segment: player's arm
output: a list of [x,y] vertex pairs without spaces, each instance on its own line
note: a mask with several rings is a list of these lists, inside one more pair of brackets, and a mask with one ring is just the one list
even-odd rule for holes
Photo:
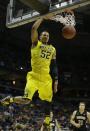
[[51,63],[52,69],[52,73],[54,84],[54,93],[58,92],[57,91],[58,81],[58,70],[56,60],[56,50],[55,50],[53,55],[52,58]]
[[89,125],[90,123],[90,112],[87,112],[87,117]]
[[44,20],[48,20],[53,16],[49,14],[48,14],[43,17],[37,20],[33,25],[31,31],[31,35],[32,47],[36,46],[38,42],[38,29],[41,24],[43,21]]
[[37,45],[38,41],[38,29],[40,25],[44,19],[45,18],[41,18],[37,20],[33,25],[31,31],[31,35],[32,47]]
[[80,124],[75,122],[74,118],[75,119],[76,112],[75,110],[71,116],[70,123],[74,126],[78,128],[80,127]]
[[42,124],[40,131],[44,131],[44,125]]
[[61,127],[58,121],[57,120],[56,118],[55,120],[56,126],[58,131],[61,131],[61,128],[59,127]]

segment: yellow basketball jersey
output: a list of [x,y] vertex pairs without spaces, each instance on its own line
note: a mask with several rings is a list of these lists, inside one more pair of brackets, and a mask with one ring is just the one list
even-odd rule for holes
[[46,45],[41,43],[43,42],[38,41],[37,47],[36,45],[35,47],[31,49],[31,61],[32,71],[36,73],[42,74],[46,74],[49,73],[50,69],[50,63],[53,55],[55,51],[55,48],[51,45]]

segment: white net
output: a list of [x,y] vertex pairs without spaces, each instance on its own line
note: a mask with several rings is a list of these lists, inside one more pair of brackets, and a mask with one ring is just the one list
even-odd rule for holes
[[70,12],[63,12],[58,15],[54,15],[56,16],[52,17],[52,20],[57,21],[58,21],[64,25],[68,25],[69,27],[69,25],[74,26],[76,25],[74,13],[73,14],[70,10]]

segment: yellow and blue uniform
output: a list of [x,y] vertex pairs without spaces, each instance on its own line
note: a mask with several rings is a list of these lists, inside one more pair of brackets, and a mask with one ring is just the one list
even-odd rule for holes
[[52,100],[53,93],[52,92],[52,79],[49,73],[50,71],[50,66],[52,58],[55,52],[55,48],[51,45],[46,45],[41,43],[43,42],[38,41],[37,45],[31,49],[31,63],[32,71],[28,72],[27,77],[27,81],[25,89],[25,97],[26,97],[31,100],[32,100],[33,96],[36,91],[38,91],[39,95],[39,97],[41,100],[45,100],[49,102],[53,101]]

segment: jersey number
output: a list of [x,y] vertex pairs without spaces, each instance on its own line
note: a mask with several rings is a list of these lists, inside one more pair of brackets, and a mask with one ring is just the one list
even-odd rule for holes
[[51,54],[51,52],[43,50],[41,50],[41,57],[44,58],[49,59]]
[[83,120],[78,120],[80,125],[82,126],[83,124]]

